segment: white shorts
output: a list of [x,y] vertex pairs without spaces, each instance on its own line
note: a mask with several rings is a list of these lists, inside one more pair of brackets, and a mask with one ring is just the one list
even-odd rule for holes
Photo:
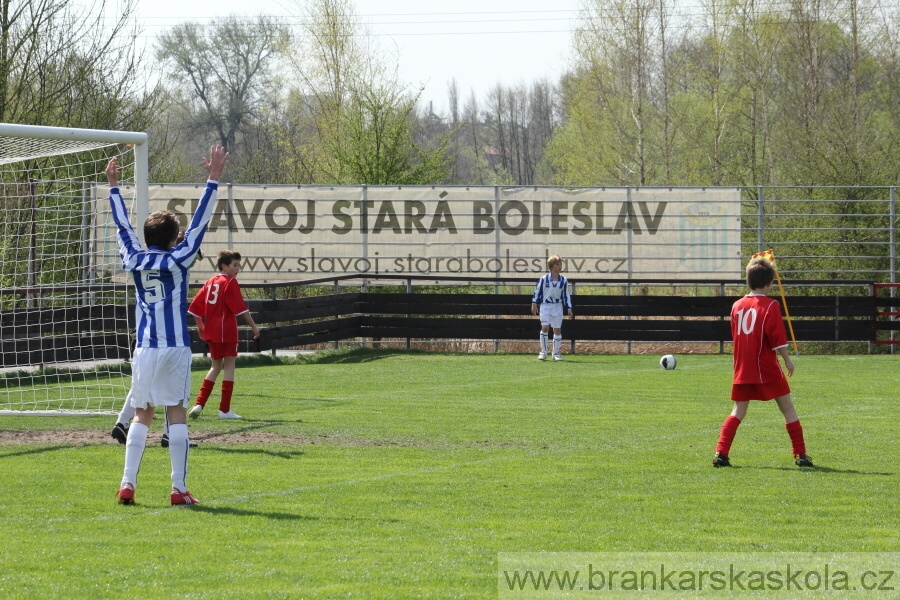
[[191,351],[189,347],[167,347],[165,348],[137,348],[134,353],[132,364],[133,370],[132,376],[131,405],[136,408],[147,408],[151,406],[188,406],[190,394],[190,385]]
[[545,303],[540,305],[540,321],[542,326],[550,325],[553,329],[561,329],[563,318],[563,303]]

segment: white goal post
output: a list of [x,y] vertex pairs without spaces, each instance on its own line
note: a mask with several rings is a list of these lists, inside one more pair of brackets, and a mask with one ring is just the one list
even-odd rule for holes
[[[133,297],[123,278],[121,264],[117,261],[115,227],[110,226],[105,169],[109,159],[117,155],[123,168],[119,183],[135,222],[142,223],[148,213],[148,138],[146,133],[6,124],[0,124],[0,415],[24,415],[107,414],[119,411],[130,385],[130,360],[133,335]],[[142,239],[142,226],[135,228]]]

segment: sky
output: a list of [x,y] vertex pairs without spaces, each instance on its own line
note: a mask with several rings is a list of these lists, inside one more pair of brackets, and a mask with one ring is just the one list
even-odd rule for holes
[[[355,0],[356,13],[377,37],[380,47],[397,55],[400,79],[413,87],[424,86],[421,100],[426,107],[431,100],[435,112],[446,112],[448,83],[455,76],[462,105],[473,90],[479,101],[498,83],[509,86],[545,78],[556,81],[570,60],[572,32],[577,20],[579,0],[430,0]],[[146,40],[152,40],[160,33],[183,21],[200,21],[232,15],[251,17],[261,14],[282,18],[286,23],[296,24],[302,12],[297,3],[303,0],[216,0],[209,2],[194,2],[183,0],[139,0],[138,17]]]

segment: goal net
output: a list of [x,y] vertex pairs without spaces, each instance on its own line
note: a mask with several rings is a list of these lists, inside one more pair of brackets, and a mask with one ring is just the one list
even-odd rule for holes
[[123,196],[131,203],[130,212],[136,223],[146,215],[147,181],[147,136],[142,133],[89,130],[0,124],[0,414],[112,414],[120,409],[130,386],[130,364],[133,323],[133,300],[123,274],[116,247],[116,230],[110,219],[105,169],[110,158],[117,155],[123,169],[120,178]]

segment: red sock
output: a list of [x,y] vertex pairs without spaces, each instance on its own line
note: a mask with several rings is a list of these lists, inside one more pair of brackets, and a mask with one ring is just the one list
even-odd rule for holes
[[229,412],[234,383],[233,381],[223,380],[221,388],[221,399],[219,409],[222,412]]
[[793,453],[795,456],[800,455],[805,455],[806,451],[803,430],[799,420],[790,423],[786,423],[786,428],[791,440]]
[[741,421],[732,415],[729,415],[722,424],[719,441],[716,447],[716,452],[724,456],[728,456],[734,438]]
[[204,379],[196,399],[196,405],[204,407],[210,395],[214,388],[215,382],[216,381],[212,380]]

